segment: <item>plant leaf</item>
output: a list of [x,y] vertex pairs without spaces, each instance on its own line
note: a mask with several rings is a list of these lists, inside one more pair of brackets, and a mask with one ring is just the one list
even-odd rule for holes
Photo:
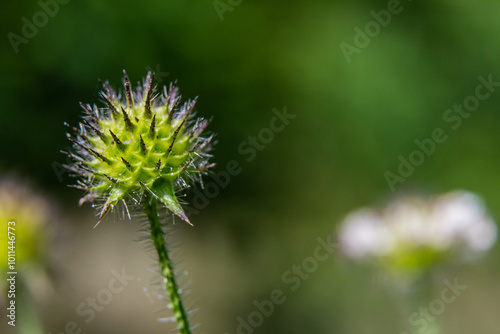
[[172,182],[161,178],[155,181],[149,188],[150,191],[172,212],[186,222],[192,226],[184,211],[179,203],[177,198],[175,194],[174,188]]
[[98,221],[94,228],[98,225],[99,225],[105,215],[113,205],[116,205],[120,200],[124,198],[125,194],[124,190],[118,187],[114,187],[111,191],[104,205],[102,210]]

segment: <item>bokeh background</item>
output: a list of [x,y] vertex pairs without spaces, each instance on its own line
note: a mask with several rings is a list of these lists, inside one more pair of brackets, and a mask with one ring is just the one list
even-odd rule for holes
[[[336,252],[293,291],[282,280],[282,274],[314,253],[318,237],[327,238],[349,211],[367,205],[375,205],[408,190],[434,194],[462,188],[481,195],[495,220],[500,220],[500,134],[500,91],[494,91],[455,131],[442,118],[446,110],[474,93],[480,75],[500,81],[500,1],[403,1],[402,10],[348,61],[340,49],[341,42],[353,45],[356,31],[375,19],[369,12],[388,9],[387,1],[232,1],[128,1],[118,2],[87,0],[59,4],[58,12],[15,52],[7,33],[22,34],[23,16],[33,23],[33,15],[43,9],[36,1],[7,1],[3,5],[0,21],[2,29],[0,99],[0,173],[14,173],[29,180],[60,209],[57,229],[65,232],[52,246],[55,254],[53,290],[34,301],[45,333],[63,333],[67,322],[75,321],[83,333],[165,333],[173,324],[160,324],[154,319],[169,314],[158,310],[164,305],[154,297],[155,275],[146,269],[154,254],[145,252],[144,244],[136,241],[140,222],[110,218],[94,229],[95,213],[89,205],[78,208],[79,191],[66,186],[73,180],[59,168],[66,158],[58,151],[68,146],[63,121],[76,125],[82,112],[77,102],[98,103],[98,77],[109,82],[119,88],[125,68],[133,83],[142,80],[148,70],[156,70],[159,86],[177,79],[184,98],[199,96],[196,111],[201,116],[214,119],[209,129],[218,135],[215,153],[216,171],[222,171],[231,159],[239,162],[242,170],[197,214],[190,217],[195,227],[175,224],[175,255],[179,271],[187,270],[192,292],[187,301],[199,310],[192,323],[200,323],[197,333],[237,333],[238,317],[246,318],[257,309],[252,302],[268,299],[273,289],[281,289],[287,298],[253,333],[398,333],[409,329],[408,316],[388,287],[380,283],[379,273],[353,265]],[[450,274],[468,286],[467,290],[438,317],[447,333],[496,333],[500,325],[498,316],[500,293],[500,248],[496,246],[476,264],[457,268]],[[429,138],[434,128],[443,128],[448,138],[392,193],[383,173],[397,172],[399,155],[406,157],[417,148],[414,141]],[[123,270],[135,278],[89,323],[77,311],[78,305],[108,286],[113,270]],[[275,108],[297,116],[248,163],[237,146],[269,126]],[[0,329],[7,331],[3,319]]]

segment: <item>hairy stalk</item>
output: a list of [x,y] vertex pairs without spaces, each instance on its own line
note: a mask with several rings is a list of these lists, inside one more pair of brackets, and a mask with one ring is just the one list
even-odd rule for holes
[[158,202],[156,198],[152,196],[148,196],[145,201],[145,206],[144,211],[147,216],[150,225],[151,237],[158,255],[158,259],[160,267],[161,274],[164,279],[164,285],[169,295],[171,304],[178,327],[180,334],[191,334],[187,314],[184,308],[179,294],[179,290],[174,275],[173,267],[168,255],[168,251],[166,243],[166,236],[163,230],[159,219],[157,206]]

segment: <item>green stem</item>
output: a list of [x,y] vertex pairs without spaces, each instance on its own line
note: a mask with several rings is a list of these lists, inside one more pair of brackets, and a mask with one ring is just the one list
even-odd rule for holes
[[[431,272],[424,274],[418,281],[414,283],[414,290],[410,293],[410,297],[412,304],[413,312],[417,312],[419,310],[423,307],[428,308],[430,304],[435,297],[434,280],[433,276]],[[438,334],[442,333],[442,330],[438,320],[440,320],[437,315],[430,315],[431,318],[425,320],[425,327],[412,327],[412,333],[417,334]]]
[[172,264],[169,258],[167,247],[165,240],[166,237],[161,225],[158,215],[158,202],[156,198],[149,196],[145,201],[146,205],[145,206],[144,211],[148,218],[150,226],[151,236],[157,253],[162,277],[165,278],[165,287],[169,295],[172,307],[179,331],[182,334],[191,334],[187,314],[184,308],[179,294],[179,290],[175,279]]
[[43,334],[42,326],[39,319],[37,314],[35,305],[31,295],[28,290],[28,286],[26,281],[22,275],[17,275],[17,281],[18,287],[17,294],[18,302],[16,302],[18,309],[19,317],[18,315],[19,320],[15,322],[19,334]]

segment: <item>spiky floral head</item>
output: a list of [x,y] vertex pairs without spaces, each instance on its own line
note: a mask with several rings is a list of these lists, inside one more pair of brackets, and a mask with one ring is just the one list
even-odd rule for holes
[[[30,265],[43,265],[48,254],[48,247],[52,233],[51,224],[54,220],[55,207],[41,195],[37,193],[27,181],[15,175],[7,175],[0,177],[0,220],[5,225],[0,231],[0,246],[7,251],[7,246],[12,246],[16,253],[16,264],[21,266]],[[0,270],[7,271],[8,262],[7,256],[3,256],[0,260]],[[15,244],[12,243],[14,239]],[[9,240],[11,244],[8,245]]]
[[99,223],[107,212],[119,202],[130,196],[135,199],[141,198],[145,191],[159,200],[172,212],[188,223],[190,223],[175,194],[186,187],[189,180],[197,180],[214,164],[209,164],[212,136],[206,137],[201,135],[208,124],[206,119],[192,117],[196,99],[188,101],[180,105],[181,98],[175,83],[157,93],[154,84],[154,74],[148,73],[146,81],[133,92],[127,75],[124,70],[124,97],[116,93],[107,82],[101,83],[103,90],[100,94],[105,103],[103,108],[82,104],[85,114],[78,128],[70,127],[75,134],[66,134],[73,143],[73,153],[65,151],[75,162],[72,166],[66,166],[80,178],[74,187],[88,191],[88,194],[81,199],[80,203],[102,199],[103,204],[100,212]]

